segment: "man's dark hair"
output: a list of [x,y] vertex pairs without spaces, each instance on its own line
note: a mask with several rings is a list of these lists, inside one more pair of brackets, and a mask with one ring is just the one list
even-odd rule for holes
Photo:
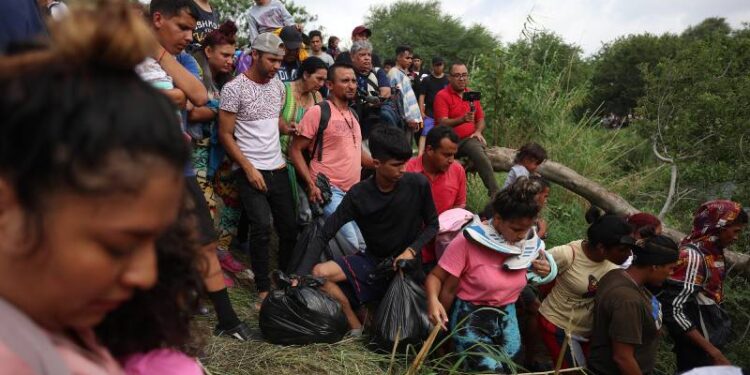
[[152,0],[149,6],[149,12],[152,16],[156,11],[167,17],[173,17],[178,15],[180,11],[184,11],[195,19],[197,20],[199,13],[194,2],[191,0]]
[[402,46],[398,46],[395,51],[396,52],[396,56],[399,56],[407,52],[412,52],[412,48],[410,46],[404,45],[400,45]]
[[389,65],[392,67],[396,65],[396,63],[394,59],[386,59],[383,64],[384,66]]
[[321,38],[321,42],[323,40],[321,31],[317,30],[313,30],[309,32],[308,37],[311,39],[316,36]]
[[440,148],[440,146],[442,139],[447,138],[452,142],[457,144],[459,141],[459,137],[451,127],[445,126],[436,126],[427,133],[426,138],[426,145],[430,146],[434,150]]
[[520,148],[515,156],[514,163],[519,164],[525,159],[531,159],[539,163],[544,162],[547,158],[547,153],[545,149],[540,145],[536,143],[532,142],[524,145]]
[[390,160],[406,161],[412,157],[413,151],[407,140],[404,132],[398,129],[383,123],[377,123],[374,127],[370,134],[369,141],[369,145],[372,157],[382,162]]
[[414,61],[415,60],[417,59],[422,60],[421,56],[417,54],[414,54],[413,57]]
[[336,71],[340,69],[349,69],[354,70],[354,68],[351,64],[340,62],[336,62],[328,68],[327,76],[327,80],[333,82],[335,77]]
[[452,73],[455,66],[465,66],[469,67],[464,62],[460,61],[456,61],[452,62],[448,71],[450,73]]

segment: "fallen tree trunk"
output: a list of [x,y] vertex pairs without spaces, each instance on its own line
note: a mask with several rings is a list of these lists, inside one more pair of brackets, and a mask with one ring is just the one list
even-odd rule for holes
[[[580,175],[575,171],[562,164],[548,160],[541,165],[537,171],[547,180],[563,187],[587,200],[593,205],[602,208],[605,212],[621,215],[629,215],[640,211],[616,193],[610,192],[598,183]],[[487,154],[495,171],[509,171],[512,166],[516,150],[502,147],[492,147],[487,150]],[[746,278],[750,278],[750,255],[735,252],[726,250],[725,254],[728,266]],[[664,226],[663,233],[678,242],[687,235],[677,230]]]

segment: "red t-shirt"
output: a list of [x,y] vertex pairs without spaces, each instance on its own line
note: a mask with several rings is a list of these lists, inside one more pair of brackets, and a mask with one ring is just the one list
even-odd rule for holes
[[[453,162],[447,171],[438,175],[433,178],[425,173],[422,161],[422,157],[417,156],[409,160],[405,166],[406,172],[420,173],[427,177],[429,182],[433,199],[436,209],[438,215],[452,208],[463,208],[466,204],[467,187],[465,169],[457,162]],[[423,262],[430,262],[436,259],[435,254],[434,241],[432,241],[422,249],[422,254]]]
[[[447,118],[451,119],[461,117],[470,111],[470,103],[462,100],[462,94],[455,92],[452,87],[449,85],[437,93],[433,106],[434,121],[438,122],[442,119]],[[467,122],[458,125],[453,128],[461,140],[472,135],[476,131],[475,123]],[[484,116],[480,101],[474,101],[475,107],[475,122],[482,120]],[[471,91],[468,87],[465,92]]]

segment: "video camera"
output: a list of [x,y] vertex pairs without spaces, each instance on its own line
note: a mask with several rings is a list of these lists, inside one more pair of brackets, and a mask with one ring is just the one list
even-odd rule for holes
[[358,87],[357,92],[357,98],[358,104],[364,105],[370,108],[374,108],[379,107],[382,103],[382,99],[378,96],[373,93],[369,93],[366,89]]

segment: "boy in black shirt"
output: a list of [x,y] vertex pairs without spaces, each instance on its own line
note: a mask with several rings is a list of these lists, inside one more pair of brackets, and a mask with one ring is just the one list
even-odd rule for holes
[[391,256],[395,261],[414,259],[422,247],[434,238],[438,230],[438,218],[432,197],[428,180],[421,174],[405,173],[405,163],[412,155],[412,151],[401,130],[382,125],[375,127],[370,136],[370,149],[376,168],[374,176],[358,183],[351,188],[335,212],[327,219],[322,231],[308,251],[321,250],[343,225],[353,220],[359,226],[367,247],[366,251],[318,264],[313,268],[313,275],[327,280],[322,289],[332,297],[340,302],[354,336],[361,334],[362,325],[352,307],[381,299],[388,287],[390,280],[372,280],[369,276],[379,263]]

